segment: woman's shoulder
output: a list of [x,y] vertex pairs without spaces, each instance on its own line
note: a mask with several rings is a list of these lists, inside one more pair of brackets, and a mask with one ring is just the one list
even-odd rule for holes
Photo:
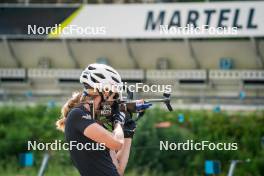
[[79,107],[75,107],[71,109],[68,114],[69,117],[72,116],[80,115],[84,113],[83,109]]
[[73,108],[69,111],[68,116],[69,117],[74,116],[74,117],[78,116],[82,116],[90,113],[89,112],[89,111],[86,110],[85,107],[81,106],[78,106]]

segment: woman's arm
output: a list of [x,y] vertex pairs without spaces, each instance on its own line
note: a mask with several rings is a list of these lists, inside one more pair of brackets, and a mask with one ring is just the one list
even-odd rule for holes
[[136,125],[135,121],[131,119],[127,119],[124,125],[124,133],[125,139],[123,147],[118,151],[117,152],[113,151],[110,152],[113,162],[115,165],[118,171],[118,172],[121,176],[124,175],[124,172],[126,168],[129,157],[132,140],[133,136],[135,131]]
[[124,175],[125,170],[128,162],[130,151],[132,140],[131,138],[125,138],[124,144],[122,148],[117,152],[116,156],[119,164],[118,167],[118,171],[121,176]]
[[85,136],[99,143],[101,143],[105,144],[106,147],[112,150],[120,150],[122,147],[124,143],[124,135],[122,127],[119,123],[116,123],[114,127],[113,133],[112,133],[108,131],[98,124],[96,123],[94,123],[85,128],[84,133]]
[[114,164],[115,165],[120,176],[123,176],[126,168],[129,157],[131,144],[132,139],[130,138],[125,138],[125,142],[121,150],[119,150],[116,154],[116,152],[112,150],[110,151],[110,155]]

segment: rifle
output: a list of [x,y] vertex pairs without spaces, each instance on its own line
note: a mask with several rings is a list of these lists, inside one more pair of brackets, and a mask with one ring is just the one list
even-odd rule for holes
[[[137,113],[137,118],[134,120],[137,121],[144,115],[144,111],[141,111],[152,105],[151,103],[154,103],[163,102],[166,106],[169,111],[173,111],[173,109],[170,103],[170,95],[169,93],[165,93],[163,94],[163,98],[157,99],[149,99],[133,100],[133,93],[131,92],[127,92],[128,94],[127,99],[115,100],[118,104],[119,106],[120,112],[131,115],[130,116],[131,119],[133,115],[133,114]],[[103,121],[107,123],[108,122],[112,120],[107,117],[110,117],[112,112],[111,107],[111,102],[107,101],[103,103],[102,102],[101,109],[95,112],[96,116],[102,117],[102,116],[107,118],[104,120]],[[143,107],[142,109],[138,108],[138,107],[142,106],[142,102],[143,103]],[[145,108],[144,106],[145,104]]]

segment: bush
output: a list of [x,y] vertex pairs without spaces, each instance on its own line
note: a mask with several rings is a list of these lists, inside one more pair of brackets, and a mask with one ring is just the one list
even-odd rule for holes
[[[156,170],[160,172],[172,172],[176,175],[204,175],[204,164],[205,160],[219,160],[221,163],[223,173],[227,174],[231,160],[245,160],[249,158],[251,162],[238,165],[236,171],[236,175],[264,175],[263,168],[264,164],[263,160],[264,156],[263,148],[261,148],[261,137],[264,136],[264,119],[263,112],[241,113],[229,114],[225,112],[221,113],[214,113],[207,111],[175,111],[171,113],[159,110],[159,109],[148,111],[140,122],[137,129],[137,133],[133,142],[132,152],[129,163],[129,169],[138,168],[143,170],[147,169]],[[178,150],[170,151],[159,151],[159,141],[182,142],[186,142],[187,139],[197,141],[195,142],[206,140],[216,143],[219,142],[234,143],[234,142],[238,143],[238,150],[234,151],[217,151],[219,150],[191,151]],[[164,121],[170,121],[173,125],[168,128],[154,128],[155,124]],[[178,122],[178,114],[181,113],[185,115],[185,122],[183,123]]]
[[[207,111],[180,111],[168,112],[158,109],[153,109],[147,111],[143,118],[139,121],[137,131],[133,141],[132,152],[129,160],[128,171],[132,175],[141,175],[146,172],[146,175],[204,175],[204,161],[208,159],[221,161],[223,174],[227,173],[229,167],[230,161],[235,159],[244,160],[250,158],[251,162],[238,165],[236,171],[236,175],[252,175],[256,176],[264,175],[263,167],[264,165],[264,151],[261,145],[260,137],[264,136],[264,112],[236,113],[231,114],[226,112],[220,113],[215,113]],[[59,107],[51,108],[42,105],[31,107],[0,107],[0,135],[1,139],[0,144],[0,157],[1,171],[10,168],[10,164],[17,163],[17,157],[20,152],[27,151],[27,141],[34,140],[41,142],[52,142],[57,139],[64,140],[64,135],[55,129],[55,123],[59,116]],[[207,140],[215,143],[220,142],[237,142],[239,146],[238,151],[216,151],[218,150],[192,151],[177,150],[171,151],[160,151],[160,141],[181,142],[186,142],[186,140],[192,140],[197,141]],[[58,151],[53,153],[52,164],[48,167],[58,173],[61,168],[61,172],[65,175],[72,175],[65,172],[71,170],[72,165],[67,151]],[[172,126],[168,128],[155,128],[155,123],[167,121],[172,122]],[[36,169],[40,165],[43,152],[34,152],[36,159]],[[178,114],[181,113],[185,115],[185,121],[182,123],[178,122]],[[19,173],[19,167],[13,171]],[[31,173],[35,173],[26,175],[35,175],[36,171]],[[63,168],[71,168],[71,169],[62,169]],[[58,167],[53,166],[58,165]]]

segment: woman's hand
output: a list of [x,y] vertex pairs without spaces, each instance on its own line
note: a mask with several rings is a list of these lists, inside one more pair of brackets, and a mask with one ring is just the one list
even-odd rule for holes
[[112,117],[112,121],[114,124],[119,123],[123,126],[125,122],[125,114],[122,112],[120,112],[119,104],[115,101],[114,101],[111,108],[112,110],[112,115],[113,113]]
[[124,137],[127,138],[133,138],[135,132],[136,126],[136,124],[134,120],[130,118],[126,119],[123,129],[124,131]]
[[151,106],[153,105],[150,103],[144,102],[144,101],[142,98],[141,100],[137,100],[136,103],[136,108],[137,112],[142,112],[147,109]]
[[120,112],[116,114],[113,114],[112,119],[113,119],[113,123],[115,124],[119,123],[122,127],[125,123],[125,114],[122,112]]

